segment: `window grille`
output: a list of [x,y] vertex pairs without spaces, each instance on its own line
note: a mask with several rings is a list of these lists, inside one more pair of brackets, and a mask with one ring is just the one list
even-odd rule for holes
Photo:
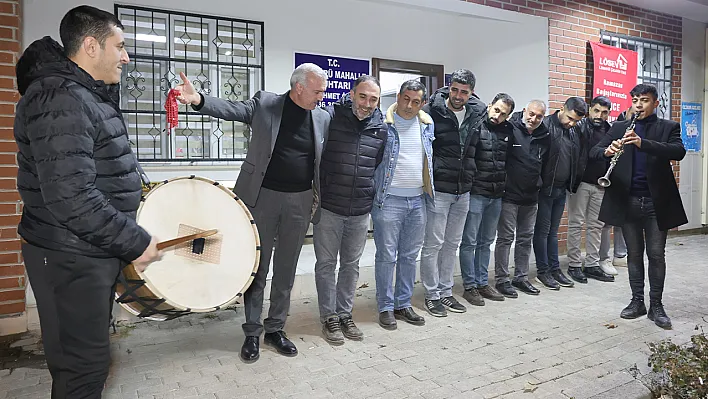
[[114,11],[123,25],[127,51],[132,61],[122,72],[120,107],[126,122],[131,144],[141,162],[210,161],[236,161],[245,159],[250,136],[250,127],[243,124],[200,115],[189,107],[180,105],[179,124],[172,132],[167,131],[164,105],[169,90],[181,82],[178,72],[183,71],[201,94],[235,101],[248,99],[265,87],[263,39],[263,23],[259,22],[161,10],[132,6],[117,5]]
[[660,104],[656,111],[658,117],[665,119],[671,119],[671,113],[672,107],[671,100],[672,78],[672,45],[660,42],[617,34],[605,31],[601,31],[602,43],[613,46],[638,52],[638,83],[645,83],[654,85],[657,88]]

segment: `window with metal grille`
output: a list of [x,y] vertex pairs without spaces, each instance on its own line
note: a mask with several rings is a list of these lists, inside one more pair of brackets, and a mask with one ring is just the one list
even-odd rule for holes
[[671,120],[672,59],[673,46],[665,43],[602,31],[602,43],[613,46],[638,52],[638,83],[645,83],[654,85],[657,88],[660,104],[656,111],[658,117]]
[[180,104],[179,125],[172,131],[167,131],[165,101],[170,89],[181,83],[179,72],[184,72],[201,94],[235,101],[248,99],[264,87],[263,22],[209,16],[131,6],[116,5],[115,12],[123,25],[126,48],[132,62],[123,69],[121,85],[121,109],[124,115],[133,149],[141,162],[210,161],[236,161],[245,159],[251,130],[245,124],[204,116]]

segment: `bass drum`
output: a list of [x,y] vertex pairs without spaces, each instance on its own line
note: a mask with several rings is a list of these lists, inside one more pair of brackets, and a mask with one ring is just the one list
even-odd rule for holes
[[138,272],[132,264],[125,267],[119,276],[116,289],[116,301],[132,314],[145,319],[161,321],[196,312],[211,312],[232,304],[242,296],[251,284],[259,265],[260,253],[260,243],[257,228],[251,214],[246,206],[232,191],[216,182],[202,177],[190,176],[166,180],[156,186],[145,195],[137,214],[137,222],[152,235],[163,241],[216,228],[218,233],[205,239],[190,241],[167,250],[161,260],[152,264],[143,272]]

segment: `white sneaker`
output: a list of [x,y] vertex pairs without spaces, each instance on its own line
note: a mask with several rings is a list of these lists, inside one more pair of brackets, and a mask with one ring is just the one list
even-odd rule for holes
[[615,266],[620,267],[627,267],[627,256],[620,258],[615,257],[613,260],[612,264]]
[[601,269],[606,273],[615,276],[613,275],[618,275],[618,272],[613,265],[611,260],[607,259],[606,260],[600,261],[599,264]]

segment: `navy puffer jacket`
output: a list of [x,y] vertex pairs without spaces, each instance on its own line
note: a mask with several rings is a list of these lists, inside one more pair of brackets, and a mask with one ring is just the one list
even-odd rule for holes
[[332,117],[329,128],[328,138],[323,151],[320,171],[321,203],[323,208],[342,216],[358,216],[368,214],[371,210],[375,194],[373,178],[375,169],[382,161],[384,147],[387,140],[387,131],[384,127],[382,113],[377,107],[371,116],[361,121],[353,113],[351,100],[347,94],[327,109]]

